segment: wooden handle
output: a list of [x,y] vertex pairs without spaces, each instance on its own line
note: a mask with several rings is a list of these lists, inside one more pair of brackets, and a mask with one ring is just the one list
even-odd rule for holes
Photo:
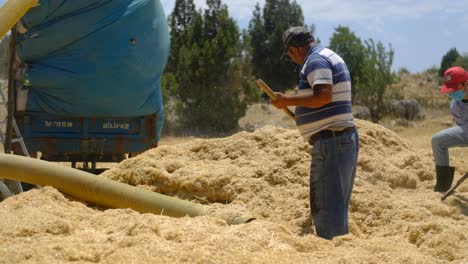
[[461,185],[462,182],[468,178],[468,173],[465,173],[465,175],[457,181],[457,183],[448,190],[441,198],[442,202],[444,200],[454,192],[457,187]]
[[[277,100],[277,96],[276,95],[271,89],[263,80],[259,79],[256,82],[259,87],[274,101]],[[283,108],[282,109],[287,115],[293,119],[295,119],[295,114],[290,111],[287,107]]]

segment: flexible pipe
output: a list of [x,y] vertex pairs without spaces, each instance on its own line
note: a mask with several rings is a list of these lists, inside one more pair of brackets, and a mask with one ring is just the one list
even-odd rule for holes
[[[130,208],[143,213],[152,213],[176,217],[207,215],[209,212],[205,206],[142,189],[79,170],[54,163],[26,157],[8,154],[0,154],[0,178],[6,178],[30,183],[42,186],[51,186],[65,193],[86,201],[112,208]],[[252,221],[255,218],[248,216],[236,215],[234,216],[230,215],[225,217],[221,216],[229,224],[240,224]]]
[[37,5],[39,0],[8,0],[4,5],[0,7],[0,39],[4,37],[11,28],[26,14],[29,9]]

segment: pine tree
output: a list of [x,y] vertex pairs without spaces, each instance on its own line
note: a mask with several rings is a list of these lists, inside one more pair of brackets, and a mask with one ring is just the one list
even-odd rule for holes
[[170,53],[168,61],[166,68],[166,72],[175,72],[177,64],[179,57],[179,52],[182,47],[188,40],[188,32],[192,24],[194,18],[195,12],[195,6],[193,0],[176,0],[173,11],[168,19],[169,21],[171,40],[171,46]]
[[288,59],[281,58],[283,52],[282,35],[285,30],[292,26],[304,26],[304,19],[301,7],[295,1],[283,0],[267,0],[262,11],[258,3],[253,12],[253,17],[249,24],[249,33],[251,37],[253,71],[254,75],[265,80],[275,91],[284,91],[294,86],[297,82],[297,71],[298,67]]

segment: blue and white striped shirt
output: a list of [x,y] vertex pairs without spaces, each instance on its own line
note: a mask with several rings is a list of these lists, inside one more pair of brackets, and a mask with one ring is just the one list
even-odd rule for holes
[[349,72],[345,63],[341,57],[329,49],[316,45],[310,49],[300,74],[299,93],[309,92],[313,92],[313,87],[318,84],[329,84],[333,85],[332,98],[332,102],[319,108],[310,108],[297,106],[295,111],[296,117],[296,124],[303,137],[308,141],[311,135],[326,129],[337,130],[347,127],[355,127],[355,122],[352,114],[351,99],[351,80]]

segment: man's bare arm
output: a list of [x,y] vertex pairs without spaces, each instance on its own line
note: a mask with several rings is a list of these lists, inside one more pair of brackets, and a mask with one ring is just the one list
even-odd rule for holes
[[298,106],[312,108],[318,108],[327,104],[332,101],[332,91],[333,86],[330,84],[318,84],[314,86],[314,94],[312,91],[299,94],[295,95],[288,95],[281,93],[275,93],[277,97],[277,100],[271,102],[276,107],[280,109],[289,106]]

